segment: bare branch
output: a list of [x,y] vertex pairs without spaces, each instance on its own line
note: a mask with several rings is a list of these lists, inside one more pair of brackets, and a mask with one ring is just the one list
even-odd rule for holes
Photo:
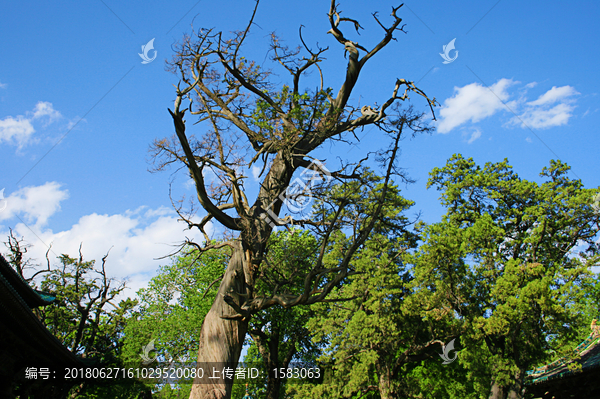
[[187,159],[189,168],[196,185],[198,198],[202,206],[221,223],[228,228],[234,230],[240,230],[239,221],[226,214],[216,206],[212,202],[208,196],[206,191],[204,179],[202,172],[202,168],[197,165],[193,154],[190,148],[189,143],[185,134],[185,122],[183,118],[185,111],[179,112],[179,106],[181,99],[179,92],[176,101],[175,111],[168,110],[174,121],[176,132]]

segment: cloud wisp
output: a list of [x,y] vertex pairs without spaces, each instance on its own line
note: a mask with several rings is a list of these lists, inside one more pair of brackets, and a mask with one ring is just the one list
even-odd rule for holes
[[16,146],[20,149],[34,141],[33,136],[36,130],[32,124],[40,120],[44,122],[43,126],[46,126],[62,117],[61,113],[54,109],[52,104],[48,102],[38,102],[33,111],[27,112],[26,115],[8,116],[0,120],[0,144],[3,143]]
[[574,97],[579,94],[573,87],[569,86],[558,87],[554,86],[545,93],[539,96],[537,100],[525,103],[525,109],[519,118],[514,117],[511,121],[511,123],[520,125],[522,127],[528,126],[535,129],[543,129],[567,124],[569,120],[573,115],[574,106],[575,101]]
[[[575,96],[580,94],[571,86],[553,87],[533,101],[528,102],[525,96],[528,90],[536,86],[535,82],[527,84],[517,90],[516,99],[510,100],[514,95],[509,92],[510,88],[521,83],[510,79],[503,78],[488,88],[478,83],[473,83],[460,87],[455,87],[453,96],[445,100],[439,113],[440,117],[437,126],[437,131],[444,134],[468,123],[474,124],[501,112],[507,112],[517,114],[508,121],[508,125],[516,125],[524,128],[543,129],[567,124],[575,108]],[[473,140],[477,138],[481,135],[481,131]]]

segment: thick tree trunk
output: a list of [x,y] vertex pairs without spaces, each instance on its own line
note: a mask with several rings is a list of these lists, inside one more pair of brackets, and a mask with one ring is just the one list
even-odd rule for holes
[[497,381],[496,377],[493,378],[490,394],[488,399],[523,399],[523,379],[525,374],[525,370],[520,370],[515,374],[515,378],[510,386],[501,386]]
[[281,379],[270,379],[267,385],[266,395],[265,398],[268,399],[279,399],[279,392],[281,388]]
[[378,379],[378,388],[381,399],[396,399],[396,393],[394,388],[392,384],[392,371],[390,365],[386,363],[379,362],[377,365]]
[[498,383],[496,378],[494,376],[490,392],[488,399],[505,399],[504,391],[504,387],[502,386]]
[[[271,322],[275,324],[272,329],[270,338],[266,346],[261,353],[267,360],[266,364],[268,373],[272,373],[273,368],[279,368],[279,347],[280,343],[279,338],[279,330],[277,326],[277,322]],[[281,379],[269,378],[267,383],[266,394],[266,399],[278,399],[281,386]],[[268,353],[264,352],[268,347]],[[287,368],[287,364],[281,366]]]
[[273,369],[279,369],[280,367],[287,368],[289,362],[284,361],[281,365],[279,359],[279,354],[280,338],[278,324],[276,321],[272,321],[270,337],[263,332],[256,330],[250,333],[258,347],[260,353],[265,367],[270,376],[267,383],[265,399],[278,399],[281,387],[282,379],[277,379],[273,378]]
[[[224,367],[237,367],[249,321],[237,319],[232,320],[221,317],[235,315],[235,310],[224,301],[224,295],[229,292],[245,293],[243,262],[243,250],[239,247],[234,250],[222,281],[216,298],[202,325],[199,341],[199,349],[197,361],[197,372],[204,374],[203,378],[195,378],[189,399],[229,399],[233,386],[233,379],[210,379],[209,377],[217,376],[222,377],[222,371]],[[213,374],[213,370],[220,372]]]
[[508,390],[507,399],[523,399],[523,382],[526,372],[524,369],[520,369],[515,376],[515,381],[511,385]]

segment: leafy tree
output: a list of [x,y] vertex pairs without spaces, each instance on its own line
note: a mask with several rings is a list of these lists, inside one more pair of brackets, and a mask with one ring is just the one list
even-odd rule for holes
[[[124,282],[113,286],[115,280],[107,276],[105,264],[108,255],[104,256],[100,268],[95,268],[95,261],[84,261],[80,249],[80,255],[78,259],[63,254],[59,257],[60,265],[45,275],[41,283],[41,290],[56,294],[56,299],[54,303],[41,309],[39,313],[41,320],[51,332],[73,352],[87,358],[92,358],[96,361],[95,365],[99,367],[121,367],[122,336],[128,319],[137,302],[129,298],[120,300],[118,304],[114,303],[125,287]],[[114,397],[119,398],[146,397],[148,391],[140,384],[135,381],[120,378],[110,381],[86,381],[76,386],[70,394],[71,397],[90,398]]]
[[550,358],[550,348],[560,352],[559,344],[577,334],[577,327],[590,322],[582,317],[584,291],[591,267],[598,264],[597,241],[600,220],[590,205],[592,196],[599,190],[583,188],[581,181],[568,179],[569,166],[554,160],[540,174],[546,180],[540,184],[519,178],[506,161],[477,166],[473,160],[455,154],[443,168],[435,168],[430,175],[429,186],[434,186],[442,192],[442,204],[448,209],[442,221],[422,228],[424,243],[411,259],[419,289],[454,312],[464,326],[460,340],[463,348],[459,360],[473,376],[485,374],[489,383],[487,390],[490,398],[521,398],[525,371]]
[[[148,287],[137,291],[140,304],[133,317],[129,319],[125,331],[124,359],[133,364],[139,364],[141,349],[153,341],[158,359],[163,361],[173,359],[177,361],[193,358],[201,326],[218,290],[215,284],[225,271],[230,251],[227,247],[200,252],[191,247],[186,255],[175,257],[170,265],[161,266],[157,275],[151,279]],[[245,366],[249,365],[260,369],[264,375],[274,368],[287,367],[293,359],[300,360],[310,355],[313,347],[305,325],[309,315],[308,309],[295,309],[269,308],[250,322],[249,333],[253,341],[244,362]],[[264,281],[299,278],[300,272],[315,255],[316,241],[308,232],[288,230],[272,234],[265,261],[273,266],[269,276],[263,276]],[[264,394],[268,398],[278,398],[281,384],[286,380],[265,379],[258,381],[250,380],[251,392]],[[159,395],[175,395],[174,388],[180,396],[191,388],[188,382],[173,387],[162,388]],[[234,389],[234,393],[244,395],[244,381],[239,381],[240,385]]]
[[[213,30],[201,30],[183,38],[169,66],[179,77],[174,108],[169,111],[174,122],[176,137],[156,141],[153,146],[157,170],[178,162],[186,167],[195,183],[199,203],[208,214],[200,223],[194,223],[189,215],[181,215],[190,227],[202,229],[212,218],[238,236],[228,243],[233,253],[214,302],[202,325],[199,341],[198,362],[237,363],[251,316],[275,305],[286,307],[320,302],[351,273],[350,262],[354,253],[367,239],[379,214],[391,176],[396,173],[395,162],[403,129],[412,126],[416,119],[402,112],[396,104],[407,99],[409,93],[423,96],[431,107],[436,104],[408,79],[397,79],[390,89],[391,95],[375,107],[353,105],[349,100],[360,74],[367,62],[389,44],[397,31],[402,31],[402,20],[398,15],[400,7],[392,8],[391,23],[386,23],[373,14],[376,21],[383,30],[383,37],[372,45],[361,44],[346,37],[342,25],[350,21],[358,31],[360,22],[340,15],[336,2],[331,0],[328,17],[333,39],[348,53],[347,69],[340,72],[343,82],[337,94],[321,81],[316,90],[303,90],[299,80],[312,71],[322,72],[324,48],[311,49],[302,40],[303,49],[291,50],[282,44],[276,34],[271,37],[271,60],[289,72],[291,82],[278,87],[269,79],[270,71],[243,56],[243,48],[254,19],[256,7],[247,27],[228,39]],[[303,290],[283,292],[272,289],[269,294],[258,294],[257,285],[268,266],[262,261],[274,226],[300,226],[319,225],[319,219],[293,220],[291,215],[281,218],[285,194],[295,174],[315,170],[323,175],[323,169],[315,166],[313,152],[326,143],[350,138],[355,129],[375,125],[392,139],[390,147],[378,155],[385,168],[382,194],[369,209],[371,213],[362,215],[354,221],[356,234],[336,268],[324,268],[320,256],[305,274]],[[229,398],[231,391],[231,384],[205,382],[193,386],[192,398]],[[245,174],[255,163],[262,164],[261,180],[254,203],[250,202],[244,188]],[[346,164],[330,175],[338,180],[365,184],[354,165]],[[197,117],[205,131],[196,138],[186,133],[185,112]],[[326,204],[335,211],[349,205],[349,199],[330,197]],[[317,238],[322,248],[326,248],[328,239],[336,227],[334,223]],[[208,169],[213,171],[220,186],[209,186],[204,174]],[[218,341],[210,339],[215,331],[221,331],[224,338]],[[319,190],[324,196],[328,193],[327,186]]]
[[[432,398],[439,399],[480,399],[486,396],[480,392],[490,388],[486,385],[484,389],[477,384],[482,380],[465,368],[457,361],[444,365],[436,354],[435,354],[433,359],[422,360],[419,364],[405,364],[401,371],[402,375],[403,396],[398,396],[403,398],[420,399]],[[455,356],[462,356],[462,353]]]
[[[262,370],[265,375],[270,375],[265,384],[266,388],[264,394],[266,399],[278,399],[283,395],[286,378],[273,378],[273,369],[288,368],[293,361],[307,364],[313,360],[316,349],[310,338],[310,333],[306,325],[312,313],[309,309],[302,307],[283,308],[279,307],[272,307],[260,313],[256,314],[250,322],[248,333],[252,338],[253,344],[244,363],[253,358],[262,360]],[[315,259],[318,246],[314,236],[308,232],[297,229],[292,229],[273,233],[268,244],[264,261],[270,266],[264,273],[256,286],[259,291],[272,286],[281,285],[284,281],[297,280],[291,285],[299,291],[303,281],[299,281]]]
[[[451,316],[446,312],[430,312],[426,316],[422,314],[419,303],[409,300],[411,296],[411,274],[402,261],[403,254],[416,246],[416,235],[408,230],[410,223],[404,212],[414,204],[401,197],[396,186],[389,186],[381,221],[376,224],[370,237],[355,254],[352,264],[355,273],[348,284],[342,285],[331,298],[345,301],[314,305],[318,309],[316,317],[311,319],[309,326],[316,340],[326,347],[320,359],[328,370],[328,382],[315,386],[294,386],[291,390],[298,397],[327,398],[364,397],[397,398],[411,390],[403,384],[408,365],[430,357],[433,349],[444,344],[438,338],[450,333]],[[342,247],[350,241],[341,231],[335,241],[334,247]],[[367,206],[372,200],[368,193],[359,193],[362,197],[362,206]],[[332,250],[330,262],[335,263],[342,252]],[[344,216],[351,218],[357,210],[347,209]]]
[[[44,269],[25,256],[28,246],[23,239],[17,239],[12,231],[5,246],[9,249],[8,259],[18,273],[34,288],[55,295],[55,300],[49,305],[35,309],[35,313],[50,332],[70,351],[91,361],[90,365],[101,367],[121,367],[122,338],[126,323],[137,302],[129,298],[122,299],[116,302],[125,288],[125,283],[109,277],[106,271],[106,262],[108,254],[103,257],[101,265],[97,267],[95,261],[84,261],[80,245],[78,258],[73,258],[65,254],[58,257],[60,264],[52,267],[47,251],[46,258],[47,264]],[[102,381],[94,382],[87,380],[74,387],[70,393],[70,397],[92,398],[103,397],[125,398],[142,397],[149,392],[141,385],[134,381],[118,379],[111,381]]]
[[[282,398],[287,378],[274,378],[273,370],[291,367],[307,367],[314,364],[318,348],[311,341],[310,332],[306,325],[312,314],[311,309],[304,307],[293,307],[289,308],[273,307],[253,316],[248,331],[253,341],[254,357],[262,360],[262,371],[269,376],[266,381],[265,398],[270,399]],[[258,291],[264,289],[266,294],[270,286],[282,285],[283,281],[294,281],[289,285],[297,290],[294,294],[300,292],[305,274],[317,256],[318,245],[314,236],[308,232],[297,229],[291,229],[273,233],[268,244],[264,261],[270,268],[265,270],[257,286]]]
[[213,282],[223,274],[227,264],[228,250],[224,248],[200,253],[191,249],[186,254],[173,258],[171,264],[160,267],[156,276],[151,279],[147,288],[140,289],[137,293],[139,305],[132,317],[128,321],[125,333],[124,359],[135,364],[141,362],[140,354],[143,347],[153,342],[157,358],[163,361],[172,359],[176,361],[194,359],[200,328],[205,317],[216,294],[216,287]]
[[[111,302],[125,289],[125,284],[121,283],[114,287],[111,286],[114,280],[108,277],[105,268],[105,264],[107,256],[103,257],[101,267],[95,270],[95,261],[84,261],[80,251],[80,257],[76,259],[64,254],[59,257],[61,265],[47,273],[41,283],[41,290],[56,294],[56,301],[49,306],[42,308],[40,315],[41,320],[51,332],[73,352],[88,357],[98,357],[104,362],[112,362],[117,359],[120,348],[120,339],[129,313],[137,303],[129,298],[123,300],[117,305]],[[112,306],[111,310],[107,309],[108,305]]]

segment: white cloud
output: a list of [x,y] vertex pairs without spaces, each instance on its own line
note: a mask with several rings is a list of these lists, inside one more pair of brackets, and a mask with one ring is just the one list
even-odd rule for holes
[[471,136],[467,142],[469,144],[473,143],[476,140],[481,137],[481,132],[479,129],[475,129],[472,133]]
[[0,214],[0,221],[10,219],[19,214],[22,214],[27,223],[32,223],[38,228],[46,225],[49,218],[54,214],[60,210],[60,202],[68,198],[68,190],[61,190],[61,185],[56,182],[48,182],[43,185],[22,188],[6,197],[7,193],[4,194],[6,198],[6,208]]
[[9,116],[3,119],[0,119],[0,143],[5,142],[9,144],[16,145],[20,148],[28,142],[35,130],[31,123],[31,120],[27,119],[22,116],[18,116],[15,118]]
[[572,97],[579,94],[573,87],[569,86],[558,87],[554,86],[535,101],[527,102],[525,111],[518,118],[514,117],[510,122],[514,124],[519,124],[523,127],[527,126],[531,128],[540,129],[563,125],[567,124],[575,107],[573,98]]
[[510,79],[500,79],[498,82],[488,88],[477,83],[470,84],[463,87],[454,87],[455,93],[453,97],[446,99],[440,111],[440,119],[437,130],[441,133],[448,133],[453,129],[469,121],[474,123],[493,115],[504,108],[502,101],[507,101],[509,97],[507,90],[508,87],[516,83]]
[[517,90],[517,100],[508,101],[511,96],[507,89],[512,85],[520,83],[512,80],[503,78],[489,88],[483,86],[477,83],[473,83],[462,87],[455,87],[453,96],[445,100],[440,112],[440,119],[437,125],[437,130],[441,133],[447,133],[468,122],[475,123],[492,116],[500,111],[516,112],[520,117],[512,117],[508,124],[539,129],[567,124],[573,113],[575,100],[574,96],[580,94],[571,86],[553,87],[533,101],[527,102],[525,95],[528,90],[537,86],[536,82],[529,83]]
[[8,116],[0,120],[0,143],[5,142],[8,144],[15,145],[20,149],[24,146],[32,141],[32,136],[35,131],[32,122],[41,118],[48,117],[46,125],[60,118],[61,114],[53,108],[52,104],[48,102],[38,102],[32,112],[27,112],[30,117],[19,115],[15,117]]
[[7,86],[7,84],[4,84],[0,82],[0,89],[6,88]]
[[512,122],[517,123],[522,122],[522,128],[524,124],[532,128],[538,129],[547,128],[555,126],[566,125],[574,109],[574,105],[564,104],[559,104],[554,107],[547,109],[534,108],[527,111],[519,117],[520,119],[515,118]]
[[551,89],[542,95],[536,100],[531,102],[528,102],[527,105],[533,106],[553,104],[554,103],[565,99],[574,95],[580,94],[573,87],[569,86],[565,86],[559,87],[553,86]]
[[60,112],[56,111],[53,107],[52,103],[46,102],[38,102],[35,107],[33,114],[33,119],[38,119],[47,116],[52,121],[57,119],[61,117]]
[[[97,265],[110,249],[106,264],[108,275],[120,279],[129,279],[127,295],[132,295],[138,289],[146,286],[150,278],[154,276],[159,265],[169,263],[169,259],[156,259],[174,252],[187,237],[198,243],[204,242],[201,233],[195,230],[184,230],[187,226],[179,221],[174,211],[166,207],[151,209],[144,207],[114,215],[102,215],[95,213],[83,216],[71,227],[67,230],[55,232],[47,226],[48,219],[60,210],[60,202],[68,197],[67,190],[61,190],[59,183],[51,182],[39,187],[28,187],[11,194],[7,199],[7,208],[0,213],[0,220],[6,226],[0,226],[0,234],[5,238],[0,241],[5,241],[8,234],[7,221],[19,221],[13,216],[18,215],[30,226],[17,222],[13,229],[18,237],[24,237],[25,242],[32,245],[27,254],[35,263],[44,264],[47,245],[51,245],[50,259],[52,266],[59,263],[54,255],[67,254],[73,257],[78,256],[79,245],[82,244],[82,254],[86,260],[96,259]],[[209,222],[206,227],[209,237],[213,232],[213,225]]]

